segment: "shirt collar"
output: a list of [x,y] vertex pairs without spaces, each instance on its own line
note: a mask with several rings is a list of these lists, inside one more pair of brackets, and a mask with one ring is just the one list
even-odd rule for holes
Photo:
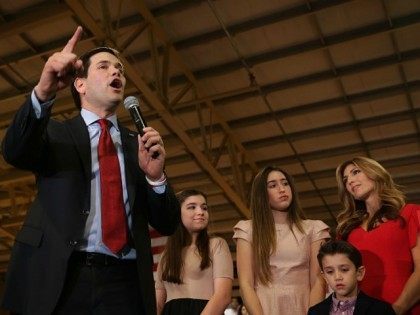
[[[81,111],[81,115],[87,126],[88,126],[96,122],[100,119],[101,119],[99,116],[92,112],[84,108],[82,108]],[[116,113],[106,118],[107,120],[111,121],[112,125],[115,127],[118,132],[119,130]]]
[[345,311],[351,309],[349,308],[355,307],[357,296],[351,298],[345,301],[341,301],[335,298],[335,294],[333,294],[332,297],[333,305],[333,309],[335,312],[339,310],[341,311]]

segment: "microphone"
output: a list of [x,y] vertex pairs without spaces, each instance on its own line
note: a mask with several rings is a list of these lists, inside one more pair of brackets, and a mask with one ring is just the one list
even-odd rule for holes
[[[124,99],[124,107],[129,111],[135,125],[139,134],[142,136],[144,135],[143,128],[147,127],[147,124],[141,113],[139,104],[139,100],[135,97],[133,96],[129,96]],[[154,152],[152,156],[153,159],[155,159],[159,156],[159,152]]]
[[147,124],[142,115],[140,109],[139,102],[137,98],[133,96],[129,96],[125,98],[124,102],[124,106],[130,113],[138,132],[142,137],[144,135],[143,128],[147,127]]

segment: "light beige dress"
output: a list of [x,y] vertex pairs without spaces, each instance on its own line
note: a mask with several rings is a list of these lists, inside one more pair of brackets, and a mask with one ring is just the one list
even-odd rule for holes
[[227,243],[223,238],[217,237],[212,237],[209,244],[210,250],[210,257],[212,262],[210,267],[203,270],[200,269],[201,258],[195,245],[185,248],[184,267],[181,276],[183,283],[178,284],[162,281],[162,267],[160,262],[157,271],[157,278],[155,285],[155,289],[165,289],[167,296],[166,302],[176,299],[187,298],[208,300],[214,295],[214,279],[219,278],[228,278],[233,279],[233,264],[231,255]]
[[[321,239],[329,238],[328,226],[320,220],[305,220],[302,222],[304,233],[301,233],[298,229],[294,227],[295,237],[286,222],[287,213],[276,211],[275,215],[277,242],[277,250],[270,258],[270,262],[272,274],[272,283],[267,286],[261,285],[255,281],[255,290],[263,309],[264,315],[306,315],[309,307],[310,283],[310,247],[312,243]],[[244,239],[252,244],[252,220],[239,221],[234,228],[234,239]]]

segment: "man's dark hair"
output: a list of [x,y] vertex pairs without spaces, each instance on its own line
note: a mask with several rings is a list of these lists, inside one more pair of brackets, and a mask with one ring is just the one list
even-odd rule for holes
[[323,270],[322,261],[324,257],[328,255],[343,254],[347,256],[353,263],[357,269],[362,266],[362,258],[361,254],[358,249],[349,243],[345,241],[341,240],[333,240],[325,243],[321,246],[317,257],[321,270]]
[[75,80],[78,78],[86,78],[91,63],[91,59],[90,58],[94,55],[101,52],[106,52],[111,54],[119,58],[119,52],[116,50],[110,47],[97,47],[90,50],[85,53],[79,58],[82,62],[82,68],[76,73],[75,73],[71,86],[71,92],[76,106],[80,111],[81,107],[81,101],[80,96],[74,85]]

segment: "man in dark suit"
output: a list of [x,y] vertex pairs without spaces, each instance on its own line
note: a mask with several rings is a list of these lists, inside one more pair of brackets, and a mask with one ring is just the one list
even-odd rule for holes
[[[6,161],[19,168],[30,170],[35,174],[38,192],[21,229],[16,236],[6,279],[3,307],[19,314],[143,314],[156,315],[151,248],[148,223],[165,236],[173,233],[179,221],[179,205],[167,181],[164,172],[165,149],[160,134],[151,127],[146,127],[142,137],[121,126],[117,120],[115,112],[122,100],[125,86],[124,68],[115,50],[107,47],[96,48],[78,59],[73,51],[82,34],[82,28],[78,27],[74,34],[62,51],[55,53],[47,60],[38,83],[29,98],[18,111],[3,140],[3,154]],[[81,110],[80,114],[62,123],[49,118],[57,91],[66,87],[71,84],[76,104]]]
[[323,276],[330,287],[334,292],[325,300],[311,307],[307,315],[396,315],[390,304],[385,302],[368,296],[363,292],[358,290],[358,282],[364,278],[365,269],[362,263],[362,257],[359,251],[353,246],[345,241],[338,240],[325,243],[321,246],[317,257]]

